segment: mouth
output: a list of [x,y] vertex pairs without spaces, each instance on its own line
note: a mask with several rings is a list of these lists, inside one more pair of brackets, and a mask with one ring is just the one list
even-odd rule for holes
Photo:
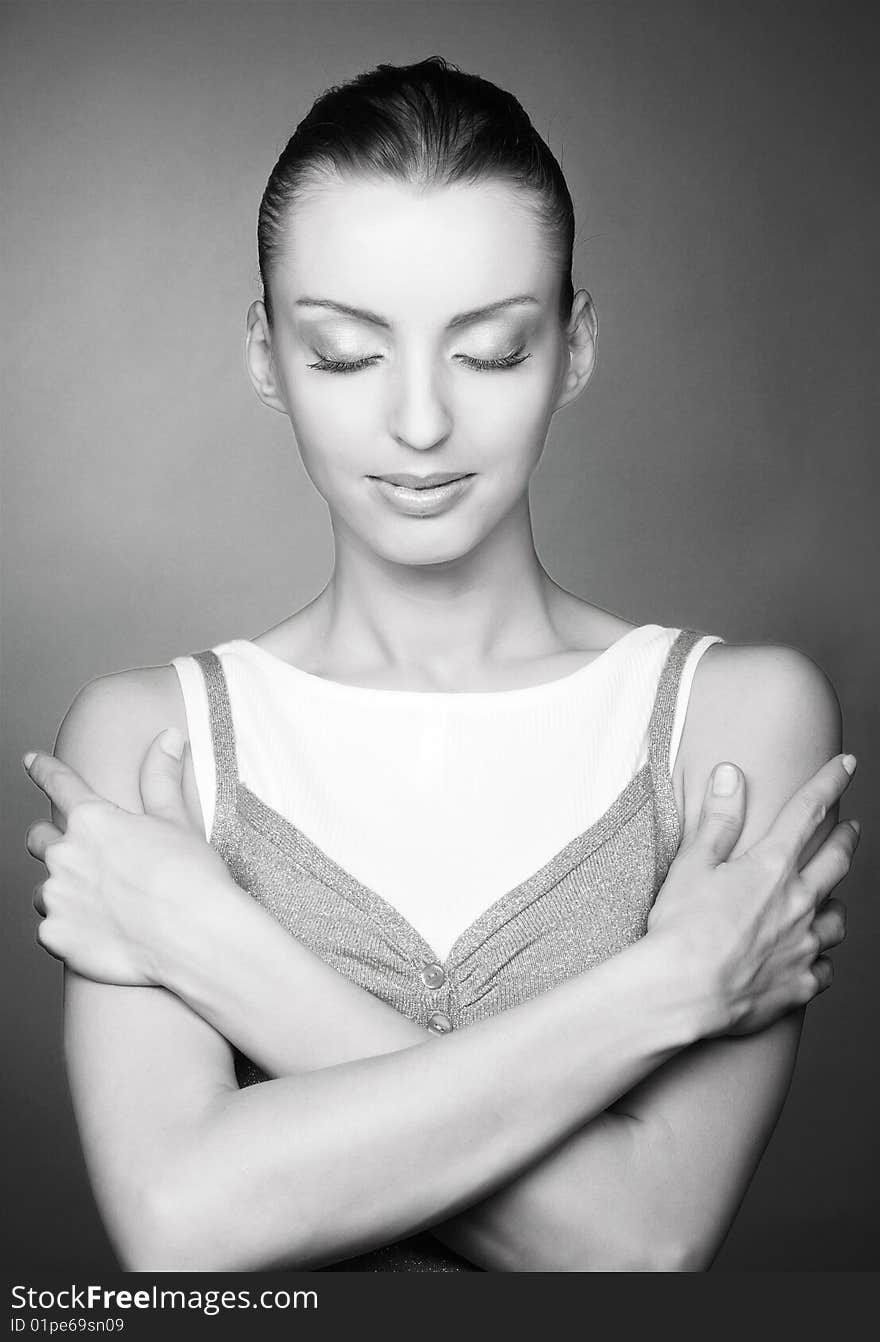
[[386,482],[391,485],[417,490],[430,489],[462,479],[471,478],[469,473],[456,472],[458,473],[435,473],[430,475],[420,476],[414,474],[398,473],[381,476],[371,476],[367,478]]
[[375,483],[382,497],[398,511],[412,516],[423,517],[444,511],[467,490],[474,473],[461,474],[445,473],[422,477],[398,474],[382,477],[367,477]]

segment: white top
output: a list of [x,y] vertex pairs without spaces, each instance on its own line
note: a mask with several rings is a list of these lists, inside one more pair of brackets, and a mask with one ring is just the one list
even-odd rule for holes
[[[647,761],[647,729],[662,667],[679,630],[651,624],[634,628],[585,667],[556,680],[519,689],[484,692],[426,692],[349,686],[304,672],[248,640],[236,639],[214,646],[227,678],[241,781],[266,804],[292,822],[339,865],[398,909],[442,958],[458,936],[491,903],[536,872],[565,845],[595,822]],[[215,773],[204,678],[192,656],[173,659],[183,692],[197,789],[209,837],[215,806]],[[693,677],[700,656],[719,637],[707,634],[692,647],[681,676],[670,748],[670,770],[676,759]]]

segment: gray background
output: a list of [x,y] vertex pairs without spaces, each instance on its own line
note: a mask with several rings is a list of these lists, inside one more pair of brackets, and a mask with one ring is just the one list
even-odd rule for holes
[[110,670],[160,662],[234,636],[252,637],[308,600],[325,582],[332,551],[324,506],[304,475],[287,422],[258,405],[243,372],[244,311],[258,291],[254,226],[265,180],[292,127],[322,89],[376,63],[442,55],[515,91],[565,166],[580,219],[575,277],[595,294],[601,322],[599,371],[587,395],[557,418],[532,491],[539,555],[562,585],[635,621],[695,626],[738,642],[772,641],[801,647],[831,675],[845,710],[845,743],[862,761],[845,810],[863,818],[865,837],[847,890],[851,926],[834,989],[811,1009],[790,1102],[717,1266],[721,1269],[876,1267],[876,966],[877,586],[875,557],[877,376],[876,28],[867,5],[794,3],[280,4],[10,4],[2,5],[5,234],[3,560],[3,934],[5,1144],[12,1184],[6,1215],[7,1263],[25,1269],[106,1270],[114,1262],[91,1202],[71,1118],[60,1054],[61,970],[33,946],[32,887],[41,870],[23,852],[25,826],[43,810],[18,761],[26,747],[51,747],[59,721],[81,683]]

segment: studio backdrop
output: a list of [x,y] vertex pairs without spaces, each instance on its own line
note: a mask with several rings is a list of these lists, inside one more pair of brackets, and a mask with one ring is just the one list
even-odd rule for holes
[[827,671],[844,706],[845,744],[861,761],[843,812],[863,819],[863,841],[846,892],[851,924],[833,989],[810,1008],[790,1099],[716,1269],[863,1269],[877,1265],[877,688],[877,366],[876,30],[867,4],[626,0],[560,3],[83,3],[1,5],[4,200],[2,714],[4,1149],[8,1166],[5,1261],[23,1271],[99,1272],[115,1265],[90,1195],[66,1089],[61,1046],[61,966],[35,947],[32,891],[41,871],[23,849],[26,826],[46,809],[18,762],[26,747],[52,748],[58,724],[81,684],[103,674],[258,634],[308,601],[326,583],[332,558],[327,511],[302,469],[287,420],[258,404],[243,369],[244,317],[258,290],[255,231],[258,204],[271,167],[294,126],[321,90],[380,62],[405,63],[435,54],[514,91],[564,166],[579,217],[574,279],[594,294],[600,325],[598,370],[586,394],[557,416],[531,492],[539,557],[562,586],[630,620],[715,631],[731,642],[795,645]]

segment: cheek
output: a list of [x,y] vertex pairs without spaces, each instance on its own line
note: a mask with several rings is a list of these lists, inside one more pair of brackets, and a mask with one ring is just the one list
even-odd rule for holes
[[333,374],[324,372],[308,371],[290,380],[288,387],[288,403],[291,408],[291,417],[295,424],[314,427],[324,425],[331,429],[341,431],[363,420],[365,413],[375,417],[377,398],[377,389],[368,385],[373,379],[360,373],[348,374]]
[[[294,385],[288,399],[292,427],[304,465],[313,482],[332,481],[342,469],[350,473],[353,464],[365,459],[364,447],[376,435],[368,427],[375,419],[375,396],[371,397],[363,388],[337,388],[344,376],[314,374],[314,386],[307,380]],[[335,383],[336,387],[320,385],[322,381]]]
[[485,452],[487,461],[501,457],[510,462],[512,471],[522,467],[523,461],[536,459],[542,451],[555,401],[554,389],[544,367],[526,367],[507,373],[482,373],[473,375],[474,386],[468,385],[459,400],[460,430],[473,445]]

